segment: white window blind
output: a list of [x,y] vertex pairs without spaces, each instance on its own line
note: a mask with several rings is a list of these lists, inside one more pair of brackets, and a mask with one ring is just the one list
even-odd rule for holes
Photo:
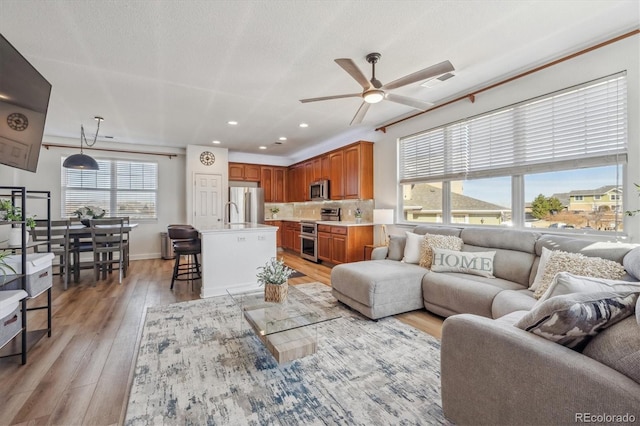
[[73,212],[82,206],[93,206],[107,210],[107,216],[127,216],[140,219],[148,218],[153,219],[157,218],[157,196],[158,164],[151,162],[138,162],[102,159],[96,159],[100,169],[96,171],[68,169],[62,167],[62,217],[74,216]]
[[627,146],[626,105],[626,75],[623,73],[559,92],[411,136],[401,138],[399,144],[400,183],[423,181],[510,175],[600,165],[620,164],[626,161]]

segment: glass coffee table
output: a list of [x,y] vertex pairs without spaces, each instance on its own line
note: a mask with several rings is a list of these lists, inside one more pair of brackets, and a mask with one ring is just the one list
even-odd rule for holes
[[318,337],[318,324],[342,317],[340,311],[334,307],[323,306],[319,301],[299,290],[294,286],[289,286],[287,301],[280,303],[264,302],[264,288],[242,292],[227,291],[253,330],[274,357],[278,363],[284,363],[316,353]]

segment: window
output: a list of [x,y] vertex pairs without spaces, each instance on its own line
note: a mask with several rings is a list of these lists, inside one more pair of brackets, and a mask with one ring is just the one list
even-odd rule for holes
[[96,159],[99,165],[100,170],[95,171],[70,169],[62,168],[62,217],[69,217],[74,216],[74,211],[83,206],[93,206],[102,208],[107,211],[107,216],[126,216],[139,219],[157,219],[157,198],[158,164],[151,162],[139,162],[103,159]]
[[601,200],[601,195],[594,195],[594,200],[599,201],[597,200]]
[[[531,206],[537,196],[544,193],[546,198],[558,192],[572,192],[570,199],[584,204],[575,208],[581,211],[592,210],[596,192],[603,195],[608,189],[619,187],[620,173],[627,160],[626,109],[626,74],[615,75],[420,133],[401,138],[398,146],[399,182],[403,195],[401,205],[408,222],[424,221],[427,209],[431,218],[441,218],[446,223],[463,222],[482,225],[507,225],[530,226],[534,220],[531,215]],[[420,203],[407,193],[438,182],[442,199],[438,204],[433,199],[420,215],[408,214],[410,204],[415,209]],[[543,192],[529,195],[533,175],[547,174],[550,179]],[[607,177],[597,183],[582,172],[608,167]],[[464,192],[456,191],[456,185],[461,182]],[[568,171],[565,182],[559,176]],[[553,213],[558,214],[560,210],[555,204]],[[620,230],[620,224],[615,219],[615,228]],[[464,204],[471,208],[460,208]]]

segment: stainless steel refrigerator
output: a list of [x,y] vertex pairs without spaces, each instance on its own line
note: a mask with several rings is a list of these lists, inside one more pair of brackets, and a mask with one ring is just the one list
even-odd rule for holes
[[230,223],[239,223],[243,222],[254,223],[264,223],[264,192],[262,188],[252,187],[229,187],[229,204],[228,204]]

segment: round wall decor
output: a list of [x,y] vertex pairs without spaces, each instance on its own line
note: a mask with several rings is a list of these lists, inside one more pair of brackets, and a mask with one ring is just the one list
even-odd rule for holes
[[214,164],[215,162],[215,155],[212,153],[208,151],[203,151],[200,156],[200,160],[203,165],[210,166]]
[[23,114],[16,112],[8,115],[7,119],[7,123],[10,128],[16,131],[22,131],[27,129],[28,125],[28,118]]

